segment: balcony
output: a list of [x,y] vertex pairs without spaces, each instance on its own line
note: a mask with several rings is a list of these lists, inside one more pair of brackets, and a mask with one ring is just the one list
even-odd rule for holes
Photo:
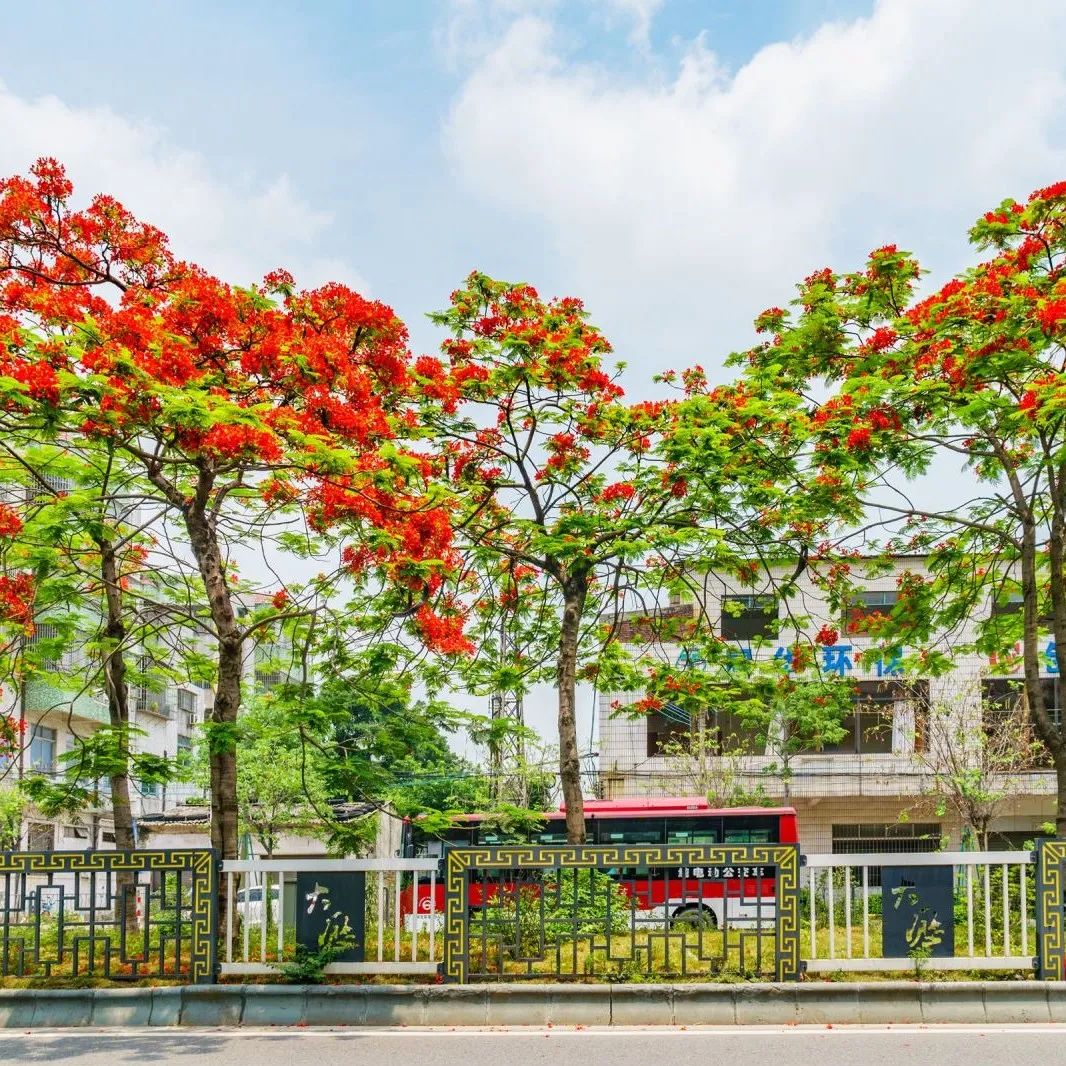
[[99,696],[87,693],[75,694],[43,681],[34,679],[27,684],[25,693],[26,709],[28,715],[39,715],[48,711],[71,715],[75,718],[105,724],[110,720],[106,700]]

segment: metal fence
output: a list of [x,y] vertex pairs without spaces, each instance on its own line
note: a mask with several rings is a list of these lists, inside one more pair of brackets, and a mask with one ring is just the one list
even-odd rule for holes
[[217,886],[214,853],[207,849],[173,850],[0,853],[0,977],[72,978],[91,975],[114,979],[168,978],[211,983],[215,975]]
[[327,964],[323,972],[330,975],[384,974],[436,975],[440,953],[438,892],[438,859],[336,859],[294,859],[225,861],[222,865],[223,889],[228,902],[221,975],[275,974],[307,952],[314,952],[327,922],[346,922],[356,942],[338,959]]
[[447,980],[582,979],[591,977],[625,980],[640,976],[708,977],[723,973],[791,979],[799,975],[799,857],[797,845],[655,845],[455,848],[447,853],[443,974]]
[[1042,840],[1037,846],[1037,924],[1039,947],[1036,967],[1038,976],[1045,979],[1066,980],[1066,840]]
[[882,853],[807,856],[802,914],[807,971],[889,971],[925,967],[931,970],[1032,970],[1037,946],[1037,896],[1035,855],[1028,851],[1002,852],[945,852],[886,855]]
[[[0,977],[166,979],[207,983],[221,976],[280,974],[319,950],[325,932],[342,924],[350,937],[323,965],[325,975],[442,975],[450,981],[766,977],[787,981],[807,971],[1016,970],[1066,980],[1066,841],[1044,840],[1034,852],[943,852],[920,854],[799,855],[797,845],[712,845],[526,846],[454,848],[445,855],[443,874],[436,858],[244,860],[221,864],[210,850],[0,853]],[[228,905],[219,929],[219,895]]]

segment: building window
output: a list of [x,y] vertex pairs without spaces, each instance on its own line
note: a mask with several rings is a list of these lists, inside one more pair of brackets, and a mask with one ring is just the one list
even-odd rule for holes
[[843,623],[844,633],[851,635],[865,635],[879,622],[888,617],[898,600],[898,592],[893,591],[862,591],[851,596],[845,609]]
[[178,688],[177,693],[178,720],[186,731],[190,731],[194,729],[197,723],[196,708],[197,701],[196,694],[186,689]]
[[151,798],[156,798],[159,794],[159,785],[155,782],[141,780],[137,783],[142,797]]
[[89,841],[89,831],[86,827],[73,825],[63,826],[63,838],[69,840]]
[[55,772],[56,741],[56,730],[46,727],[35,725],[32,730],[29,752],[29,770],[49,774]]
[[648,731],[647,756],[672,755],[698,748],[701,729],[703,734],[703,754],[717,756],[765,754],[767,742],[767,730],[753,726],[729,710],[711,711],[704,721],[694,720],[682,709],[669,704],[661,710],[647,715]]
[[47,823],[30,823],[28,830],[27,842],[29,851],[54,851],[55,841],[54,826]]
[[192,740],[186,736],[179,735],[177,738],[176,757],[176,762],[179,768],[186,770],[191,766],[193,757],[193,747]]
[[706,728],[708,736],[708,749],[717,755],[764,755],[767,743],[767,730],[753,725],[732,711],[720,708],[709,715]]
[[[992,617],[1020,615],[1023,611],[1024,601],[1021,592],[1012,592],[1002,599],[993,601],[991,612]],[[1038,616],[1038,622],[1043,625],[1050,626],[1053,622],[1053,617],[1049,609]]]
[[[28,646],[34,646],[56,641],[58,634],[57,626],[50,623],[36,623],[33,636],[27,642]],[[61,666],[59,658],[40,659],[38,664],[43,671],[57,672]]]
[[[1021,679],[1003,678],[985,678],[981,680],[982,724],[986,735],[992,735],[1013,720],[1018,723],[1017,729],[1024,737],[1030,735],[1031,725],[1024,683]],[[1059,678],[1044,678],[1040,681],[1045,709],[1055,726],[1061,729],[1062,715],[1061,683]],[[1029,769],[1049,769],[1054,766],[1050,754],[1037,736],[1032,735],[1033,744],[1025,746],[1033,753]]]
[[[940,823],[895,822],[891,823],[860,823],[832,824],[832,854],[854,854],[877,853],[893,854],[934,852],[940,850],[942,843],[942,831]],[[872,887],[879,887],[881,883],[881,867],[870,867],[868,871],[868,884]]]
[[650,757],[672,752],[687,745],[692,726],[690,716],[683,710],[667,705],[663,710],[650,712],[646,715],[647,735],[647,755]]
[[889,823],[852,823],[832,825],[832,853],[837,854],[856,854],[870,852],[899,853],[919,853],[936,851],[941,847],[942,833],[941,823],[893,822]]
[[851,709],[841,723],[847,733],[837,743],[824,745],[820,750],[822,754],[891,754],[893,750],[893,736],[896,723],[909,725],[913,732],[915,750],[920,751],[924,748],[928,707],[928,687],[926,682],[907,683],[897,681],[882,680],[855,683]]
[[778,607],[776,598],[772,595],[728,595],[723,597],[721,617],[721,637],[726,640],[745,641],[761,637],[774,637],[777,633]]

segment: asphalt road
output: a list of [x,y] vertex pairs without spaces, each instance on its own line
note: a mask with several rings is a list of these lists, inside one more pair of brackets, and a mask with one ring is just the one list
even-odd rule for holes
[[462,1066],[481,1061],[530,1066],[647,1066],[658,1062],[678,1066],[724,1062],[732,1066],[906,1066],[918,1056],[942,1066],[1016,1066],[1020,1062],[1058,1063],[1066,1060],[1066,1026],[1031,1025],[1014,1027],[766,1028],[667,1029],[355,1030],[158,1030],[0,1031],[0,1063],[52,1063],[64,1066],[119,1066],[126,1063],[248,1066],[347,1066],[364,1063],[380,1066]]

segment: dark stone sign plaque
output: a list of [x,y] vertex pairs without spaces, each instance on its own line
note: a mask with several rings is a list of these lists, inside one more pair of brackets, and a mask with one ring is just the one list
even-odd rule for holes
[[328,926],[341,927],[347,924],[355,938],[355,946],[337,955],[335,962],[360,962],[365,960],[365,917],[366,905],[365,872],[354,872],[298,872],[296,883],[296,936],[298,945],[309,951],[318,951],[321,938]]
[[949,865],[882,867],[882,949],[884,958],[932,957],[939,958],[954,956],[954,900],[953,867]]

